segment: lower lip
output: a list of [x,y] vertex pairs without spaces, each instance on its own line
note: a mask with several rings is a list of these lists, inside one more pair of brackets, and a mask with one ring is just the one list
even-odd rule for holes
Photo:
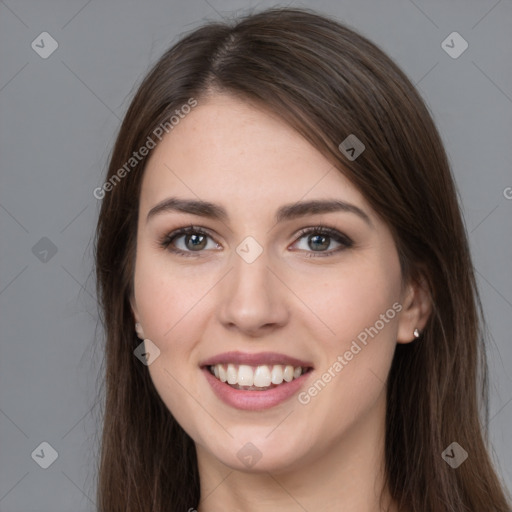
[[272,389],[261,391],[247,391],[235,389],[219,380],[210,372],[209,368],[204,368],[203,371],[207,380],[215,393],[222,401],[231,406],[238,409],[249,410],[262,410],[271,408],[287,400],[298,392],[311,372],[310,371],[289,382],[285,382]]

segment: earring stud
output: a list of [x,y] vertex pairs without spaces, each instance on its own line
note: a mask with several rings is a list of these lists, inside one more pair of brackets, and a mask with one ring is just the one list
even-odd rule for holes
[[418,328],[415,328],[413,332],[413,334],[416,339],[419,338],[421,333],[420,332]]

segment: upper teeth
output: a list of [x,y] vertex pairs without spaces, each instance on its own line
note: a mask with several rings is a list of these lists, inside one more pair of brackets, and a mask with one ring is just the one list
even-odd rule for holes
[[218,364],[210,367],[210,371],[221,381],[232,385],[266,387],[272,384],[277,385],[282,383],[283,381],[290,382],[295,378],[300,377],[303,372],[303,367],[294,367],[290,365],[264,365],[253,367],[248,365],[222,364]]

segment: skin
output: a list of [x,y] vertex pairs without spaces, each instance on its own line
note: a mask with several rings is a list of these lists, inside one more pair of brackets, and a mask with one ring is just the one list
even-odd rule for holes
[[[219,93],[204,100],[173,129],[153,151],[145,172],[141,189],[132,311],[141,328],[138,336],[149,339],[160,348],[160,355],[148,368],[155,386],[164,403],[196,444],[201,483],[200,512],[228,510],[267,510],[378,511],[383,474],[386,399],[385,387],[396,343],[412,342],[414,328],[423,329],[431,309],[428,295],[418,283],[403,282],[396,248],[390,231],[356,188],[329,161],[288,125],[256,105]],[[396,302],[403,307],[307,405],[300,404],[296,396],[265,411],[243,411],[232,408],[217,398],[199,367],[201,361],[232,349],[252,353],[273,351],[311,362],[314,368],[304,386],[306,390],[347,351],[358,334],[374,324]],[[279,206],[303,200],[335,198],[348,202],[367,212],[371,225],[350,211],[315,214],[275,224],[274,215]],[[152,207],[169,196],[205,200],[222,205],[230,217],[224,222],[188,213],[169,211],[145,220]],[[158,240],[177,228],[189,225],[200,226],[210,232],[207,245],[198,252],[182,235],[173,244],[193,256],[175,255],[159,245]],[[354,244],[347,248],[331,238],[326,252],[342,249],[322,258],[321,241],[311,244],[312,235],[296,236],[303,227],[328,225],[351,238]],[[253,236],[264,252],[250,265],[235,250],[246,236]],[[261,459],[249,469],[236,457],[239,450],[249,441],[261,452]],[[396,510],[385,489],[383,502]]]

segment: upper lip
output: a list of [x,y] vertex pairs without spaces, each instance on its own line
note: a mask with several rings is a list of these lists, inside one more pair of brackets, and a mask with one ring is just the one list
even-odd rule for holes
[[200,363],[200,367],[212,366],[219,364],[242,364],[251,366],[270,365],[275,365],[279,364],[286,365],[290,365],[296,367],[311,368],[312,364],[308,362],[283,354],[271,352],[247,353],[236,351],[232,351],[216,355]]

